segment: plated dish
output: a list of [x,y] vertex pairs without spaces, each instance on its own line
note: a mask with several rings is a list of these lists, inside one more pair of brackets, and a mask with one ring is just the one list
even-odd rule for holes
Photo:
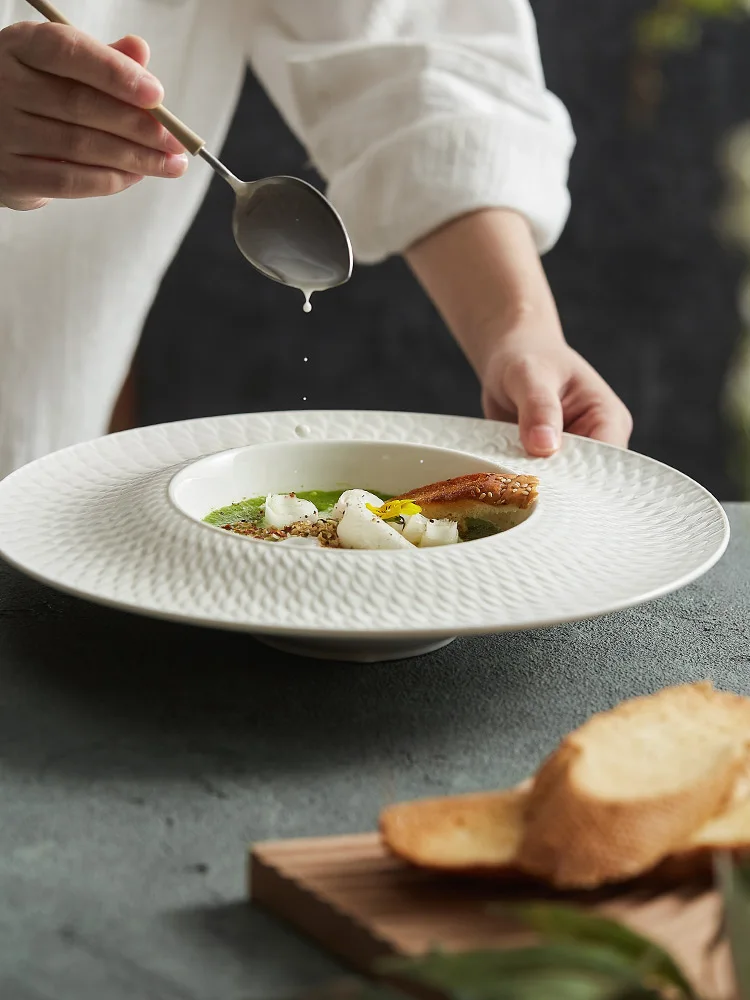
[[395,497],[359,489],[278,493],[249,498],[211,512],[204,518],[205,522],[239,535],[257,540],[318,547],[363,550],[403,550],[451,545],[492,536],[515,525],[520,511],[531,509],[538,498],[538,479],[534,476],[479,472],[415,488]]
[[[561,452],[550,460],[530,459],[519,445],[516,426],[468,418],[366,411],[304,411],[209,418],[138,429],[70,448],[32,463],[0,482],[0,556],[37,579],[83,598],[130,611],[188,623],[250,632],[268,643],[303,655],[369,661],[416,655],[446,644],[455,636],[540,627],[605,614],[652,599],[695,580],[719,559],[728,542],[729,526],[720,504],[700,486],[674,469],[633,453],[566,434]],[[421,486],[478,473],[508,475],[518,471],[539,478],[538,500],[527,508],[507,506],[513,529],[468,543],[394,550],[338,550],[257,542],[204,522],[207,514],[245,499],[279,493],[375,488],[379,498],[400,496]],[[258,646],[248,644],[248,658],[261,657]]]

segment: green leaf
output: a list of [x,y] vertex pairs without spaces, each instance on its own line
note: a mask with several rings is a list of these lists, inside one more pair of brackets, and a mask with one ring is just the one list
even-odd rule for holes
[[631,960],[623,957],[610,949],[588,944],[564,945],[553,944],[510,950],[484,951],[450,954],[438,952],[417,959],[388,959],[379,964],[378,971],[398,978],[427,985],[456,1000],[550,1000],[612,1000],[621,996],[645,998],[659,995],[643,987],[640,970],[634,968]]
[[733,966],[741,1000],[750,1000],[750,861],[734,862],[728,853],[722,853],[715,856],[715,870],[724,905],[724,920],[731,947]]
[[677,989],[680,995],[691,1000],[697,1000],[697,996],[679,966],[668,953],[652,941],[614,920],[571,906],[543,903],[533,903],[501,908],[501,912],[511,916],[550,941],[597,945],[607,948],[628,962],[641,979],[653,976]]

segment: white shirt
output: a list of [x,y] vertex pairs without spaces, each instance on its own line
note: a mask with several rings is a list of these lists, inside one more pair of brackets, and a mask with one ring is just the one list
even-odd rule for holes
[[[328,183],[328,194],[345,221],[359,262],[375,262],[400,251],[451,218],[482,207],[511,207],[528,217],[541,253],[554,245],[568,214],[567,172],[574,141],[566,109],[545,88],[532,14],[525,0],[91,0],[59,0],[70,21],[105,42],[133,32],[145,37],[153,50],[150,67],[166,88],[166,105],[206,138],[208,148],[218,152],[230,122],[247,60]],[[0,208],[0,477],[39,455],[103,433],[160,282],[199,206],[211,176],[208,166],[197,160],[179,182],[149,179],[115,198],[53,203],[39,211],[23,214]],[[23,0],[0,0],[0,25],[39,18]]]

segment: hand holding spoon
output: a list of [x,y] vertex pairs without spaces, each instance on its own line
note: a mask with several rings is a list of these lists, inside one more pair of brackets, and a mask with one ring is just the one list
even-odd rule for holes
[[[194,156],[199,155],[234,189],[236,200],[233,221],[234,240],[245,257],[261,273],[278,282],[301,290],[305,296],[305,311],[310,312],[309,297],[313,292],[332,288],[346,282],[352,274],[352,248],[343,223],[333,207],[317,189],[303,180],[289,176],[275,176],[252,182],[242,182],[205,148],[205,141],[162,105],[149,112]],[[62,13],[45,0],[26,0],[30,5],[51,22],[72,26]]]

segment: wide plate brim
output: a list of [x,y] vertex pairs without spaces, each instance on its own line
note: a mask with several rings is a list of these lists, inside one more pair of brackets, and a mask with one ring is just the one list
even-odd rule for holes
[[[701,486],[672,468],[632,452],[566,434],[561,452],[552,459],[529,459],[521,449],[515,425],[451,416],[371,411],[301,411],[224,416],[147,427],[77,445],[32,463],[0,482],[0,556],[39,581],[79,597],[124,610],[192,624],[281,636],[437,639],[448,636],[526,629],[593,617],[648,601],[690,583],[714,565],[728,546],[729,524],[720,503]],[[168,482],[179,469],[202,455],[257,443],[298,440],[301,426],[309,439],[404,441],[461,450],[540,477],[541,511],[519,528],[477,543],[415,552],[346,552],[290,550],[208,530],[177,512],[167,497]]]

